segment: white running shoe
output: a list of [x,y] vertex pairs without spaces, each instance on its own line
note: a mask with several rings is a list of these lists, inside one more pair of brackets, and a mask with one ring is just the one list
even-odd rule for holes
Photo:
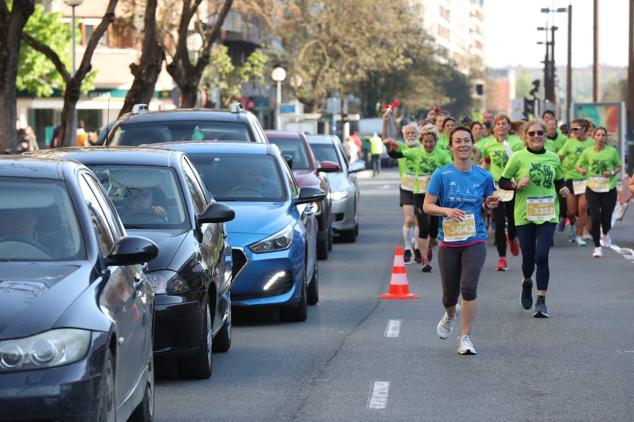
[[581,237],[584,240],[591,240],[593,239],[591,234],[587,231],[585,229]]
[[597,258],[603,257],[602,256],[602,248],[600,247],[595,247],[593,251],[592,257]]
[[610,234],[604,235],[602,233],[600,242],[601,246],[606,247],[611,247],[612,244]]
[[461,309],[458,303],[455,308],[455,315],[453,319],[449,318],[449,317],[446,311],[443,316],[439,322],[437,326],[437,332],[438,336],[442,339],[447,339],[450,335],[452,331],[455,322],[460,316]]
[[461,355],[474,355],[478,354],[474,346],[469,337],[469,336],[464,335],[466,336],[459,336],[458,339],[458,353]]
[[576,243],[577,246],[586,246],[587,244],[581,237],[577,236],[573,240],[575,244]]

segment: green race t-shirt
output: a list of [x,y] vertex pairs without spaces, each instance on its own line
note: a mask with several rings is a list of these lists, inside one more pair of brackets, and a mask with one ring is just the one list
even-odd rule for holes
[[450,151],[449,146],[449,136],[444,133],[439,133],[437,141],[436,148],[448,152]]
[[427,152],[424,148],[411,148],[400,152],[404,155],[404,159],[409,159],[414,161],[416,181],[413,192],[416,194],[419,193],[426,193],[426,189],[430,176],[436,169],[452,162],[451,158],[448,153],[436,148],[431,152]]
[[546,151],[554,152],[558,151],[556,149],[555,143],[556,142],[550,139],[546,139],[545,142],[544,147]]
[[558,223],[559,209],[559,201],[554,182],[563,178],[563,172],[559,158],[555,153],[547,151],[542,154],[536,154],[524,149],[513,154],[503,171],[502,177],[518,181],[525,177],[530,177],[530,183],[524,188],[515,191],[515,203],[514,214],[516,226],[532,223],[539,224],[547,222]]
[[[557,136],[556,138],[552,140],[554,142],[555,152],[558,152],[565,144],[568,140],[569,138],[563,134],[562,134],[560,130],[557,130]],[[547,138],[548,141],[551,138]]]
[[[509,160],[508,154],[503,142],[499,142],[496,140],[485,145],[482,152],[482,156],[486,159],[490,159],[490,165],[489,170],[495,182],[499,180],[505,167]],[[522,141],[517,137],[509,137],[507,140],[512,152],[521,151],[524,147]]]
[[574,138],[570,138],[558,152],[559,156],[563,157],[562,164],[565,180],[585,180],[587,177],[579,173],[575,168],[576,164],[584,150],[585,150],[594,146],[594,141],[590,138],[585,139],[584,141],[580,141]]
[[[616,168],[622,165],[618,152],[614,147],[607,145],[600,151],[596,151],[595,148],[588,148],[582,153],[577,163],[580,167],[588,170],[587,177],[602,177],[604,171],[612,171]],[[612,175],[609,179],[609,189],[611,190],[617,186],[617,179],[615,175]]]
[[[415,161],[411,158],[400,158],[396,161],[398,162],[399,174],[401,182],[401,188],[409,191],[413,191],[413,186],[416,170],[416,165]],[[399,143],[396,152],[403,152],[415,149],[422,149],[422,147],[409,147],[403,143]]]

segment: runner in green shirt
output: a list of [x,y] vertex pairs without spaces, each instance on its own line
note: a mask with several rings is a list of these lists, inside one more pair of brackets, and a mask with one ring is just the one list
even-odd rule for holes
[[[616,205],[617,193],[616,187],[617,183],[616,175],[621,169],[622,164],[617,151],[614,147],[607,145],[608,133],[604,127],[598,127],[593,131],[594,147],[584,150],[576,165],[577,172],[589,176],[586,194],[589,209],[592,216],[591,232],[594,244],[593,256],[598,258],[602,256],[601,246],[611,247],[610,231],[612,214]],[[603,233],[601,236],[601,228]]]
[[545,150],[545,127],[542,122],[535,120],[527,124],[523,135],[528,148],[513,154],[507,164],[499,181],[499,185],[504,189],[515,191],[515,204],[514,209],[515,221],[521,245],[523,279],[520,300],[524,309],[531,309],[533,304],[532,289],[533,284],[532,276],[536,268],[537,299],[533,316],[537,318],[548,318],[545,297],[549,280],[548,255],[552,244],[555,228],[558,221],[558,193],[565,197],[569,192],[563,180],[563,173],[559,158],[556,154]]
[[456,126],[456,120],[452,117],[449,116],[444,118],[442,125],[442,133],[438,134],[437,147],[438,148],[448,153],[450,152],[449,145],[449,135],[453,130]]
[[[547,110],[541,115],[546,127],[546,143],[545,148],[549,151],[558,152],[569,138],[558,129],[558,122],[556,118],[554,110]],[[557,228],[559,232],[563,232],[565,230],[566,222],[567,209],[565,200],[560,200],[559,215],[559,222]]]
[[[583,119],[576,119],[571,122],[571,137],[558,152],[561,160],[565,178],[569,190],[574,194],[567,197],[567,216],[571,225],[571,232],[570,241],[580,246],[585,246],[586,242],[582,239],[583,230],[586,225],[587,209],[587,205],[585,191],[585,186],[586,176],[578,172],[576,168],[577,162],[583,151],[594,146],[594,142],[591,138],[587,138],[588,124],[587,120]],[[575,227],[577,218],[579,220]]]

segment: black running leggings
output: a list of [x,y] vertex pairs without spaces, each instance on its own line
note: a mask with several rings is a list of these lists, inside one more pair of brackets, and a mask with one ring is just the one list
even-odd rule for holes
[[509,239],[514,240],[517,236],[514,218],[514,209],[515,199],[508,202],[500,202],[497,208],[494,209],[495,229],[495,241],[499,257],[505,257],[507,248],[506,243],[506,222],[508,222],[508,233]]
[[414,199],[415,213],[419,230],[418,238],[425,239],[430,235],[431,224],[430,215],[426,214],[423,210],[423,206],[425,194],[414,194]]
[[531,279],[536,267],[536,279],[537,289],[547,291],[549,280],[549,261],[548,263],[549,250],[552,244],[556,223],[546,223],[538,224],[530,223],[518,226],[517,231],[519,237],[522,255],[522,271],[525,279]]
[[616,188],[611,189],[610,191],[601,193],[595,192],[588,188],[586,191],[586,197],[588,204],[588,208],[592,217],[592,224],[591,231],[595,247],[600,247],[600,241],[601,227],[603,230],[603,234],[607,235],[611,228],[611,217],[617,201],[617,193]]
[[462,299],[466,301],[474,301],[477,297],[477,288],[480,274],[486,258],[486,243],[482,242],[463,247],[456,247],[440,246],[438,253],[438,262],[440,270],[443,292],[443,296],[442,301],[445,308],[454,307],[458,302],[459,295],[462,294]]

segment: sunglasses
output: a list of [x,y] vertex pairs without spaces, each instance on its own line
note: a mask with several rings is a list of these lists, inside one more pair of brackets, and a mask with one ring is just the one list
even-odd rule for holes
[[571,131],[578,131],[582,129],[583,128],[578,127],[574,127],[569,130]]
[[537,131],[528,131],[527,134],[530,137],[538,136],[542,136],[544,135],[544,131],[543,130],[539,130]]

